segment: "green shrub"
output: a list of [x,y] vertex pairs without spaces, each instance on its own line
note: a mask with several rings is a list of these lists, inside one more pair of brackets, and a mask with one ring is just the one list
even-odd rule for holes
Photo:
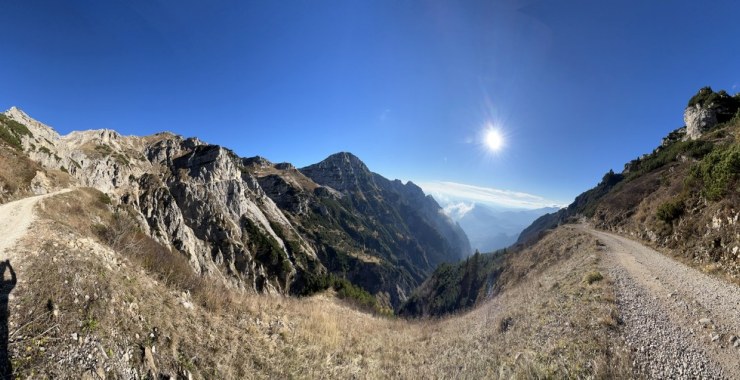
[[719,200],[725,195],[729,186],[734,183],[740,170],[740,145],[734,144],[721,149],[717,149],[705,157],[693,170],[691,174],[699,179],[703,185],[703,192],[705,197],[710,200]]
[[105,205],[111,205],[112,203],[112,201],[109,195],[101,192],[98,199],[100,202],[101,203]]
[[439,316],[474,307],[489,291],[488,287],[494,279],[498,277],[503,269],[506,250],[505,249],[481,255],[478,251],[473,255],[455,264],[444,263],[439,265],[432,275],[426,280],[424,284],[413,293],[399,311],[400,315],[420,316],[426,314]]
[[630,180],[658,169],[668,164],[676,161],[679,156],[685,156],[696,159],[700,159],[711,152],[715,146],[710,142],[701,140],[695,141],[676,141],[665,147],[659,149],[647,156],[641,159],[634,160],[629,164],[630,168],[630,172],[627,176]]
[[659,219],[669,224],[682,215],[684,211],[684,204],[682,200],[678,200],[676,201],[670,201],[662,204],[658,207],[656,216]]
[[339,298],[346,300],[362,308],[384,314],[385,312],[374,296],[361,287],[354,284],[345,278],[339,277],[332,274],[318,275],[304,274],[306,276],[302,281],[300,289],[295,289],[294,294],[301,296],[308,296],[331,288],[335,290]]
[[379,310],[379,306],[375,297],[362,288],[353,284],[345,278],[334,277],[332,286],[340,298],[350,300],[362,307],[373,310]]
[[2,114],[0,114],[0,140],[2,140],[12,147],[19,150],[22,149],[21,141],[21,137],[25,135],[32,136],[32,134],[27,127],[13,120]]
[[258,226],[248,218],[243,219],[242,227],[248,239],[248,246],[258,261],[265,265],[272,274],[278,274],[282,275],[286,274],[286,268],[291,264],[283,262],[286,260],[283,253],[283,249],[275,239],[265,231]]
[[95,151],[105,156],[110,155],[113,151],[113,150],[110,146],[103,144],[99,145],[96,145],[95,147]]
[[698,93],[693,96],[689,101],[687,106],[691,107],[698,104],[698,105],[703,106],[707,104],[710,104],[718,98],[719,94],[714,92],[710,86],[707,86],[700,89]]
[[591,272],[585,275],[583,281],[589,285],[595,282],[597,282],[603,280],[603,276],[600,272],[594,271],[596,272]]

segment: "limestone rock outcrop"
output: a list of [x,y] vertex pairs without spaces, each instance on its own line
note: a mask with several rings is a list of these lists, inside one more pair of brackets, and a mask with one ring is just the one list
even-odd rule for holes
[[699,104],[694,105],[686,108],[684,112],[684,122],[686,126],[686,137],[691,140],[695,140],[699,138],[703,132],[711,128],[717,124],[717,114],[713,109],[705,107]]
[[[149,136],[124,136],[112,130],[75,131],[63,136],[13,107],[4,116],[26,126],[31,133],[22,136],[21,145],[26,155],[46,169],[67,173],[75,185],[92,187],[109,194],[118,208],[133,213],[143,231],[153,238],[185,255],[198,273],[219,277],[235,286],[260,292],[303,294],[328,273],[347,279],[373,294],[387,307],[398,307],[405,298],[439,263],[459,260],[470,253],[470,245],[462,229],[443,214],[438,204],[415,184],[389,180],[370,171],[362,161],[348,153],[335,154],[318,164],[299,169],[288,163],[274,164],[262,157],[242,158],[226,148],[165,132]],[[42,193],[50,186],[42,172],[33,181],[33,192]]]
[[727,122],[737,115],[740,108],[740,97],[737,95],[731,96],[725,91],[714,92],[710,87],[704,87],[695,95],[690,100],[687,107],[684,112],[684,122],[686,126],[686,139],[696,140],[705,132],[718,124]]

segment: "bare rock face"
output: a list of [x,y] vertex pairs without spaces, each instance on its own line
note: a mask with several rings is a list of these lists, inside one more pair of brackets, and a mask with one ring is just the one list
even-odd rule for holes
[[701,104],[695,104],[695,105],[687,107],[684,112],[684,122],[686,126],[686,137],[691,140],[695,140],[700,137],[703,132],[713,127],[718,123],[716,111],[710,108],[702,106]]
[[[4,114],[27,127],[31,133],[22,137],[23,152],[46,168],[65,171],[81,186],[93,187],[109,194],[117,206],[133,212],[142,229],[153,238],[185,255],[198,273],[219,277],[235,286],[260,292],[307,294],[329,273],[346,278],[376,296],[384,306],[397,308],[410,292],[440,263],[458,260],[470,254],[470,245],[462,229],[446,217],[437,203],[414,184],[391,181],[370,171],[362,161],[350,153],[335,154],[320,163],[299,170],[289,163],[274,164],[262,157],[242,158],[225,148],[168,133],[142,137],[121,135],[113,130],[76,131],[63,136],[14,107]],[[33,182],[34,192],[44,192],[49,187],[42,172]]]
[[710,87],[703,87],[690,99],[687,107],[684,112],[684,120],[686,127],[686,138],[693,140],[697,139],[704,132],[718,124],[725,123],[739,116],[738,111],[740,108],[740,94],[731,96],[724,90],[717,92],[713,91]]
[[142,212],[152,235],[162,237],[180,251],[191,253],[190,260],[206,272],[218,272],[239,285],[259,291],[286,294],[289,290],[297,271],[323,272],[323,268],[319,262],[313,249],[293,228],[282,212],[262,190],[255,178],[242,170],[240,158],[227,149],[190,140],[161,141],[147,151],[148,157],[162,159],[152,164],[163,168],[159,177],[148,174],[138,180],[138,197],[126,198]]
[[[392,306],[397,307],[406,299],[406,295],[441,263],[458,261],[471,253],[469,241],[462,229],[443,214],[440,207],[433,198],[426,196],[420,188],[411,182],[391,181],[369,170],[361,160],[350,153],[342,152],[330,156],[320,163],[299,169],[301,173],[323,187],[312,192],[315,196],[309,203],[315,219],[335,223],[334,229],[341,233],[344,249],[339,251],[327,246],[322,252],[330,263],[347,259],[356,259],[362,271],[348,273],[348,278],[373,292],[387,296]],[[323,188],[333,190],[325,194]]]
[[[110,194],[136,212],[143,228],[154,238],[186,255],[197,272],[218,276],[240,287],[274,293],[287,294],[297,272],[309,271],[313,274],[326,273],[312,246],[297,233],[282,212],[264,192],[255,178],[245,172],[240,158],[227,149],[206,144],[196,139],[187,139],[168,133],[162,133],[147,137],[123,136],[113,130],[94,130],[74,132],[62,137],[50,127],[34,120],[16,107],[4,113],[10,118],[28,127],[32,135],[23,137],[22,146],[29,157],[47,168],[65,170],[77,181],[77,185],[93,187]],[[48,191],[45,179],[42,173],[32,183],[35,192]]]

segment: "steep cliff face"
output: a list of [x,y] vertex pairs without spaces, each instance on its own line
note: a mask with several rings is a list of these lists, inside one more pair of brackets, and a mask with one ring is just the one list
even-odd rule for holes
[[373,210],[373,215],[386,225],[407,225],[413,235],[419,238],[419,242],[425,253],[425,260],[435,268],[439,263],[464,258],[472,252],[468,239],[460,227],[444,214],[438,203],[430,196],[426,196],[418,186],[409,181],[405,184],[398,180],[391,181],[371,171],[355,156],[350,153],[343,152],[330,156],[320,163],[300,169],[301,172],[319,184],[333,188],[348,196],[350,200],[360,211]]
[[273,164],[259,157],[244,159],[247,170],[254,175],[265,192],[286,214],[294,226],[315,246],[320,259],[330,272],[349,279],[374,294],[387,306],[398,307],[406,298],[408,293],[416,286],[440,263],[456,261],[471,251],[467,238],[460,228],[445,216],[437,203],[414,184],[388,180],[370,171],[362,161],[348,153],[338,153],[319,163],[299,170],[288,164]]
[[153,236],[161,236],[179,250],[186,252],[202,252],[190,258],[205,270],[220,269],[227,277],[256,290],[287,293],[298,270],[321,274],[323,270],[312,247],[296,232],[280,210],[262,190],[255,178],[243,171],[240,158],[224,148],[203,144],[190,139],[181,141],[178,151],[185,153],[172,157],[156,148],[172,149],[171,141],[159,143],[148,152],[150,157],[166,157],[161,163],[162,171],[158,177],[148,174],[137,180],[138,190],[125,199],[143,214]]
[[694,140],[698,139],[704,131],[709,129],[717,124],[717,116],[715,111],[709,108],[704,107],[698,104],[686,108],[684,112],[684,122],[687,128],[686,133],[688,138]]
[[5,113],[7,117],[27,126],[31,133],[23,138],[22,145],[28,156],[45,167],[58,169],[70,174],[80,186],[89,186],[114,195],[141,221],[141,227],[157,240],[185,254],[198,272],[222,277],[238,286],[263,292],[288,293],[298,272],[326,273],[312,247],[295,230],[282,212],[262,190],[255,178],[245,172],[240,158],[226,149],[204,143],[196,139],[185,139],[167,132],[147,137],[123,136],[114,131],[105,130],[74,132],[62,137],[52,129],[32,119],[16,107]]
[[[262,292],[304,294],[329,274],[348,279],[376,296],[382,305],[395,308],[439,263],[458,260],[470,253],[470,246],[462,230],[443,215],[438,204],[414,184],[388,180],[372,172],[356,157],[347,153],[336,154],[318,164],[299,170],[289,163],[274,164],[261,157],[241,158],[228,149],[168,133],[161,133],[146,137],[124,136],[112,130],[77,131],[64,136],[13,107],[4,114],[6,118],[26,126],[29,130],[18,135],[18,149],[43,169],[67,174],[76,185],[92,187],[112,195],[120,211],[131,212],[148,235],[185,255],[198,273],[220,277],[236,286]],[[60,186],[57,182],[37,180],[37,186],[47,191]]]

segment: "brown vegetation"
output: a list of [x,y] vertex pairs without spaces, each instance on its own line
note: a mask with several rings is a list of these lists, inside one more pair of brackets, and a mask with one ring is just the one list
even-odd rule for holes
[[[415,378],[444,377],[494,378],[581,377],[609,378],[626,376],[627,358],[615,330],[619,328],[611,285],[608,279],[588,285],[581,278],[599,268],[599,249],[594,239],[569,229],[557,231],[510,262],[520,270],[500,296],[467,313],[440,319],[410,321],[367,314],[336,299],[331,292],[300,299],[247,294],[235,289],[202,286],[213,280],[192,276],[174,257],[185,258],[133,233],[128,238],[100,232],[100,228],[134,230],[124,219],[116,220],[111,206],[94,190],[84,189],[46,200],[44,218],[34,228],[44,239],[27,239],[11,319],[11,347],[16,373],[22,377],[78,377],[87,370],[114,378],[139,373],[193,374],[195,378],[388,377]],[[214,307],[203,301],[226,298],[230,302]]]
[[30,160],[23,154],[0,143],[0,203],[4,203],[19,196],[28,194],[31,182],[37,172],[42,170],[40,164]]

